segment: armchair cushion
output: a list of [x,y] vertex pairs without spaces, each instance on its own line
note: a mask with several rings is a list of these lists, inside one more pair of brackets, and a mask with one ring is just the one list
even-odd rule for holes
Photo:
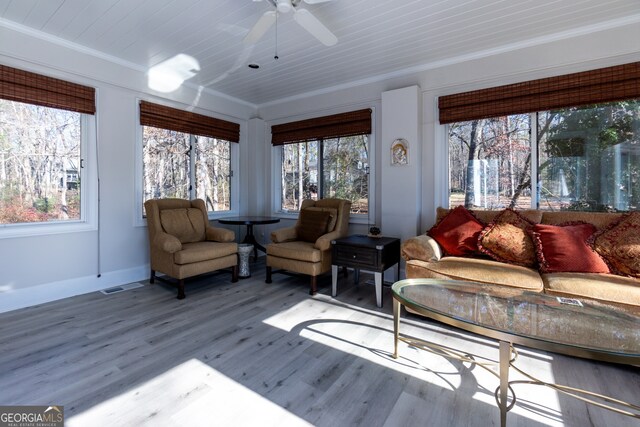
[[299,239],[306,242],[315,243],[319,237],[327,233],[327,228],[331,218],[330,212],[305,209],[300,212],[299,220],[296,227],[297,234]]
[[314,263],[321,262],[322,260],[322,251],[321,251],[314,247],[313,243],[301,241],[291,241],[267,246],[267,255],[281,258]]
[[237,243],[221,243],[204,241],[200,242],[187,243],[183,245],[183,249],[174,254],[174,263],[181,265],[195,263],[225,257],[223,256],[232,255],[237,253]]
[[181,243],[188,243],[201,241],[205,240],[205,225],[203,219],[203,215],[201,210],[196,208],[181,208],[179,209],[165,209],[160,211],[160,222],[164,231],[168,234],[172,235],[178,238]]

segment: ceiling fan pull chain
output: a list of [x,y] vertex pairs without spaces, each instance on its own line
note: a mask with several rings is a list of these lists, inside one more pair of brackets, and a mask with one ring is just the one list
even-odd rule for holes
[[275,51],[274,60],[278,60],[279,59],[278,52],[278,17],[279,13],[280,12],[276,11],[275,20]]

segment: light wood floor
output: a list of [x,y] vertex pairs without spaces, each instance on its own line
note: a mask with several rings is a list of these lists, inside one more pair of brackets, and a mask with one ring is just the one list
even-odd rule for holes
[[[229,275],[211,276],[186,284],[187,299],[178,301],[174,289],[158,283],[111,295],[92,293],[0,315],[0,405],[63,405],[68,426],[236,426],[240,425],[263,426],[309,425],[330,426],[498,426],[499,414],[493,395],[499,381],[481,369],[402,345],[398,361],[390,357],[393,345],[390,289],[384,288],[384,308],[376,309],[374,287],[363,283],[372,277],[361,274],[362,284],[354,286],[349,279],[340,278],[338,298],[330,298],[330,276],[320,279],[318,296],[311,298],[307,280],[274,274],[274,284],[265,285],[263,262],[253,266],[253,277],[231,285]],[[607,394],[636,404],[640,403],[640,375],[636,368],[599,363],[521,348],[518,365],[543,379]],[[639,426],[638,421],[559,395],[547,387],[516,385],[517,404],[507,417],[510,426]],[[403,317],[401,332],[497,360],[497,343],[410,315]]]

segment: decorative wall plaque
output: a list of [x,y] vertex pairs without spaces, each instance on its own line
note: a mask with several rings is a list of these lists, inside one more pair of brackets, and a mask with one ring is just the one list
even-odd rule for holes
[[391,166],[399,166],[408,165],[409,161],[409,145],[407,140],[403,138],[399,138],[394,140],[391,146]]

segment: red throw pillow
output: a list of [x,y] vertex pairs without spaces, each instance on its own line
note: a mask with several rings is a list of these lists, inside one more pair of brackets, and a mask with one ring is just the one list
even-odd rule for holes
[[426,234],[435,239],[443,248],[448,255],[461,256],[467,256],[479,253],[477,243],[480,233],[484,227],[464,206],[459,206],[452,210],[437,224],[432,227]]
[[610,273],[610,269],[602,258],[587,244],[587,240],[597,230],[594,225],[587,223],[570,223],[562,225],[535,224],[530,231],[535,245],[540,269],[543,273],[565,272]]

